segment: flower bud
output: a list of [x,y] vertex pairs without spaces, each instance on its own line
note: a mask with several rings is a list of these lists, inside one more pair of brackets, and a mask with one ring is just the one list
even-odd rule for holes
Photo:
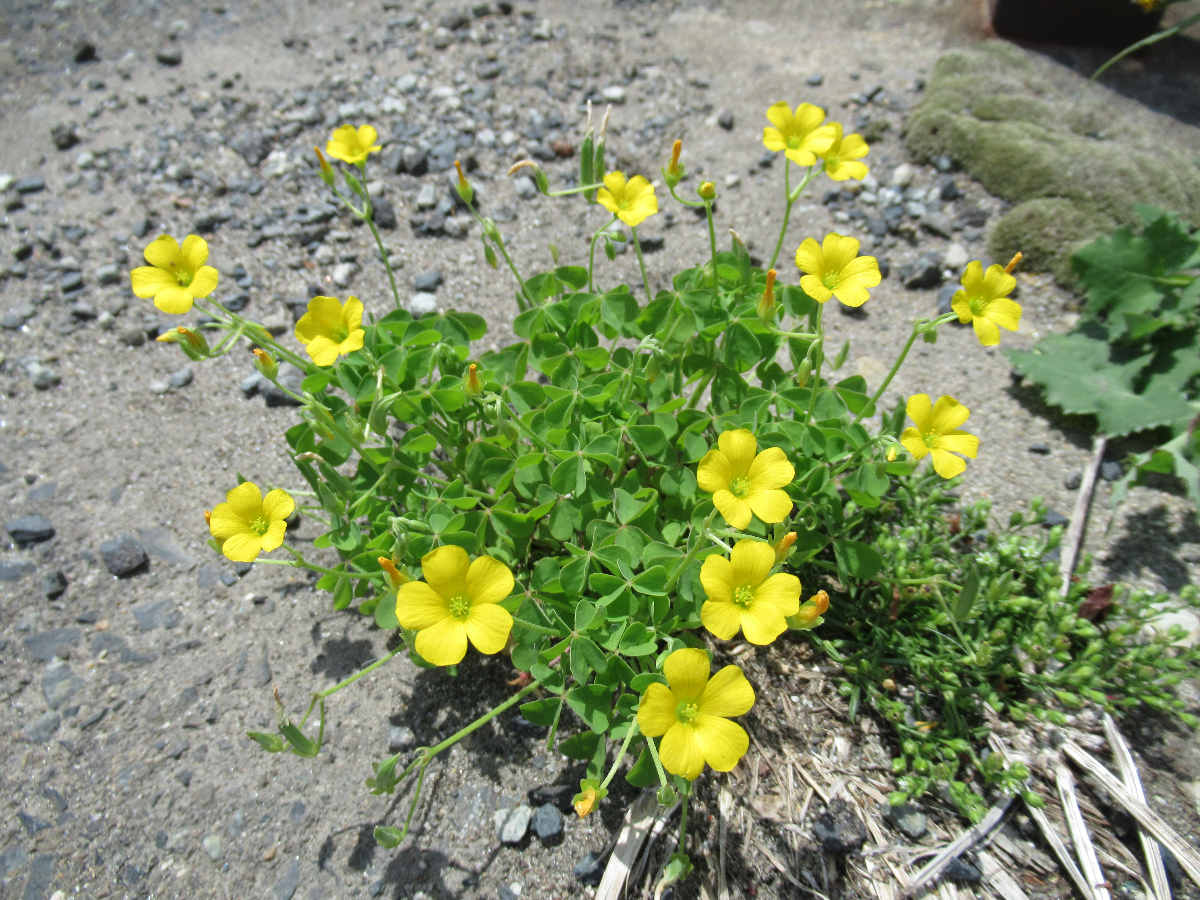
[[821,617],[829,608],[829,598],[827,592],[820,590],[801,606],[796,615],[786,617],[789,627],[795,630],[809,630],[821,624]]
[[483,386],[478,374],[478,366],[472,362],[469,366],[468,376],[464,379],[463,389],[469,398],[479,397],[483,392]]
[[797,539],[797,534],[794,532],[789,532],[782,537],[779,541],[772,545],[775,552],[775,560],[776,564],[784,562],[791,553],[791,548]]
[[715,184],[708,181],[702,182],[697,191],[698,195],[705,201],[712,201],[716,196],[716,191]]
[[764,325],[771,325],[775,320],[777,308],[773,287],[777,275],[776,270],[772,268],[767,272],[765,289],[757,304],[757,313],[760,320]]
[[159,342],[176,343],[189,358],[196,361],[208,358],[210,354],[210,348],[203,335],[183,326],[178,327],[159,336],[156,340]]
[[211,529],[211,511],[205,510],[203,514],[205,519],[206,525],[208,527]]
[[811,374],[812,368],[812,364],[810,359],[806,357],[800,364],[797,373],[797,380],[799,388],[805,386]]
[[335,178],[334,172],[319,148],[313,147],[319,159],[319,171],[321,179],[325,182],[327,186],[333,187]]
[[494,270],[498,270],[498,258],[493,248],[490,243],[484,242],[484,253],[487,264]]
[[[591,102],[587,102],[587,128],[580,147],[580,185],[585,186],[593,183],[595,176],[593,165],[594,161],[594,132],[593,128]],[[585,199],[592,200],[588,195],[595,193],[588,190],[585,194]]]
[[391,558],[380,556],[377,560],[387,579],[393,591],[397,590],[403,584],[408,583],[411,579],[399,570]]
[[470,204],[473,199],[473,189],[466,177],[459,161],[455,159],[455,165],[458,175],[458,179],[456,187],[459,196],[465,204]]
[[580,783],[580,792],[576,794],[572,801],[578,816],[582,819],[592,812],[597,802],[607,796],[607,790],[600,786],[598,779],[583,779]]
[[1006,274],[1011,274],[1021,262],[1023,258],[1023,252],[1018,251],[1012,258],[1005,268]]
[[548,177],[544,171],[537,163],[532,160],[527,159],[518,162],[509,169],[508,174],[510,177],[520,169],[524,167],[529,167],[533,169],[533,176],[539,191],[544,194],[549,193],[549,182]]
[[257,348],[252,351],[255,357],[255,365],[259,372],[269,380],[275,381],[278,375],[279,367],[278,363],[267,351]]
[[898,446],[894,444],[887,449],[886,457],[887,463],[895,462],[898,456]]
[[684,167],[680,163],[680,159],[682,144],[682,140],[678,139],[674,143],[671,158],[663,173],[666,182],[671,189],[675,188],[683,177],[685,173]]

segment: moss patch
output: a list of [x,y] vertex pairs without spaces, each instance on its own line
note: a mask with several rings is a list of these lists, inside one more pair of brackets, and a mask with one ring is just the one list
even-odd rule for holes
[[904,132],[910,153],[924,162],[945,154],[997,196],[1020,203],[996,223],[988,247],[997,259],[1017,249],[1024,251],[1031,264],[1054,272],[1060,280],[1070,281],[1069,255],[1078,245],[1112,229],[1113,225],[1136,221],[1135,205],[1147,202],[1179,213],[1187,220],[1200,222],[1200,164],[1190,151],[1172,141],[1149,133],[1094,96],[1064,96],[1038,74],[1023,50],[1001,41],[991,41],[970,50],[951,52],[939,59],[923,99],[911,113]]

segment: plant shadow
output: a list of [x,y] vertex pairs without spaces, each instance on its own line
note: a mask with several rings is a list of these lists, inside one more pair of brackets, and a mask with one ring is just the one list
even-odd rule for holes
[[1178,524],[1172,520],[1172,515],[1165,505],[1158,505],[1148,510],[1129,514],[1122,527],[1123,535],[1110,549],[1103,560],[1110,578],[1119,581],[1142,575],[1145,570],[1151,572],[1168,591],[1176,592],[1191,582],[1188,567],[1178,556],[1183,544],[1200,544],[1200,528],[1195,511],[1189,511]]

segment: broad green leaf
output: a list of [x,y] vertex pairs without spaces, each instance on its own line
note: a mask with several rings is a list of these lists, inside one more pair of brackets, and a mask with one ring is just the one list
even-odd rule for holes
[[879,572],[883,564],[883,560],[879,553],[867,544],[861,542],[848,540],[835,540],[834,547],[838,565],[839,575],[844,582],[852,578],[859,580],[870,580]]

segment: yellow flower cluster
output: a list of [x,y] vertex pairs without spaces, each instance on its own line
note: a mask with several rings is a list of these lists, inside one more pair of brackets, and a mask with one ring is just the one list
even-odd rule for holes
[[826,112],[815,105],[803,103],[793,112],[786,102],[781,101],[771,106],[766,114],[771,126],[763,130],[763,145],[770,151],[784,153],[788,160],[804,167],[810,167],[816,164],[818,158],[822,159],[824,173],[833,180],[840,181],[851,179],[862,180],[868,173],[868,167],[859,161],[868,154],[869,149],[865,140],[858,134],[843,135],[843,129],[840,123],[824,123]]

